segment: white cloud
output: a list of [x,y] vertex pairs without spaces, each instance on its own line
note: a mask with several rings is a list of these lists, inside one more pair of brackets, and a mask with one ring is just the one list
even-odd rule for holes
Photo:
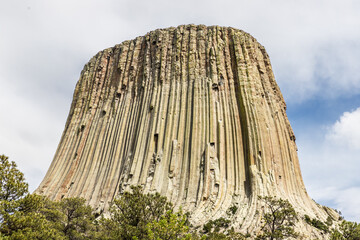
[[326,137],[335,144],[345,146],[354,149],[360,149],[360,108],[358,108],[351,112],[344,112],[338,121],[330,127],[329,131]]
[[[33,102],[31,98],[26,98],[21,96],[8,85],[6,91],[2,91],[0,95],[0,107],[2,114],[0,120],[0,146],[1,154],[9,156],[10,160],[16,162],[19,168],[25,175],[26,181],[29,182],[31,191],[35,189],[42,179],[49,165],[54,154],[62,132],[66,120],[66,116],[59,117],[56,111],[60,110],[55,108],[50,109]],[[57,105],[50,97],[47,101],[50,104]]]
[[309,190],[314,198],[319,202],[324,204],[328,206],[331,205],[335,209],[339,211],[344,215],[347,221],[360,221],[360,210],[359,206],[360,192],[360,187],[341,188],[333,187],[316,186],[312,186]]
[[348,218],[347,220],[355,221],[359,221],[360,217],[359,198],[360,200],[360,187],[354,187],[350,188],[344,189],[337,191],[336,190],[332,193],[337,195],[333,197],[336,205],[337,205],[340,210],[341,208],[343,212],[347,214]]
[[360,193],[360,166],[359,162],[360,150],[360,108],[350,112],[344,112],[336,122],[327,127],[320,127],[317,132],[312,130],[300,133],[297,137],[297,143],[299,150],[299,155],[304,181],[310,196],[320,203],[337,209],[341,211],[347,220],[360,221],[360,209],[359,205]]

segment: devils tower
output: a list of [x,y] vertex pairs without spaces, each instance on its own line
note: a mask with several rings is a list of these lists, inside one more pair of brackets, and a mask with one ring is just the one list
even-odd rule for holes
[[[274,77],[269,58],[263,46],[258,43],[254,37],[242,31],[229,27],[185,25],[176,28],[160,29],[99,52],[85,65],[75,89],[70,111],[62,137],[48,172],[36,192],[57,200],[63,197],[83,196],[95,209],[107,211],[112,200],[118,193],[128,189],[132,185],[142,185],[147,192],[158,191],[175,204],[190,212],[192,220],[196,225],[223,216],[230,207],[235,205],[239,209],[232,220],[233,224],[241,225],[243,230],[250,231],[257,228],[261,217],[258,213],[261,206],[257,196],[273,196],[288,199],[299,213],[325,220],[332,211],[317,204],[308,196],[301,175],[294,135],[286,114],[286,105]],[[300,224],[303,233],[312,234],[312,227]]]

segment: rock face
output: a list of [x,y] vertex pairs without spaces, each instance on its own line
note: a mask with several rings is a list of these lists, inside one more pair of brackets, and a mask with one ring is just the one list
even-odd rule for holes
[[[53,161],[44,179],[36,192],[56,199],[75,196],[83,197],[95,208],[107,211],[109,204],[118,193],[128,189],[130,185],[142,185],[146,191],[157,191],[166,196],[177,206],[181,206],[192,213],[192,220],[196,225],[225,215],[230,206],[237,206],[238,210],[232,218],[233,226],[241,226],[242,231],[252,231],[259,227],[261,203],[256,196],[270,195],[288,199],[299,213],[325,220],[331,210],[326,211],[310,199],[306,192],[300,170],[294,135],[286,115],[286,105],[274,78],[269,58],[264,48],[249,34],[234,28],[187,25],[174,28],[156,30],[130,41],[125,42],[100,52],[85,65],[75,90],[68,120]],[[303,234],[318,234],[305,224],[300,223]]]

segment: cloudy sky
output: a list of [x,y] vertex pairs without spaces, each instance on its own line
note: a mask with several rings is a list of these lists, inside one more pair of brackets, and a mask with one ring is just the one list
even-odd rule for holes
[[84,64],[100,50],[144,34],[153,29],[192,23],[197,24],[230,26],[250,32],[267,50],[270,56],[275,76],[288,105],[288,116],[296,135],[302,173],[310,196],[318,202],[340,210],[347,220],[360,221],[360,21],[360,0],[224,0],[220,1],[206,0],[116,0],[12,0],[0,2],[0,154],[4,154],[17,163],[33,190],[38,186],[51,162],[62,133],[69,110],[74,88]]

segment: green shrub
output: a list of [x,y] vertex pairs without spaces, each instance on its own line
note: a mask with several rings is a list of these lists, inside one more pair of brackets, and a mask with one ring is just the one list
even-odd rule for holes
[[265,206],[262,219],[262,225],[261,232],[257,234],[256,239],[276,239],[295,238],[299,235],[294,229],[295,224],[298,220],[296,212],[288,200],[278,199],[274,197],[268,196],[258,198],[263,202]]
[[324,233],[328,233],[329,232],[329,228],[328,225],[327,225],[323,222],[319,220],[314,218],[315,219],[311,219],[308,215],[305,215],[304,218],[307,223],[312,226],[320,230],[326,232]]

